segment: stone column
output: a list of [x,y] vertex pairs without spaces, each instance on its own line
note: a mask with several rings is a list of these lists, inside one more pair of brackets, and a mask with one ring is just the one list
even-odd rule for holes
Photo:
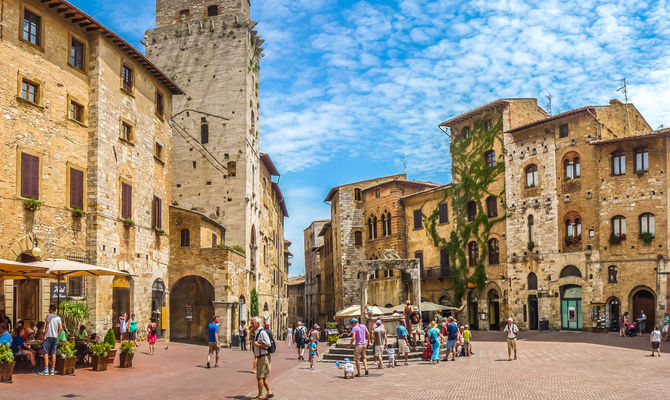
[[367,318],[366,317],[367,295],[368,273],[367,269],[364,271],[359,271],[358,276],[359,281],[360,301],[360,306],[361,314],[359,322],[364,325],[368,325],[366,323]]
[[232,311],[236,302],[222,301],[213,301],[215,315],[219,317],[220,321],[219,338],[221,344],[226,347],[230,347],[232,338],[233,320]]
[[412,285],[413,298],[412,300],[413,304],[417,306],[419,310],[419,313],[421,313],[421,288],[420,269],[415,261],[415,268],[409,271],[411,279]]

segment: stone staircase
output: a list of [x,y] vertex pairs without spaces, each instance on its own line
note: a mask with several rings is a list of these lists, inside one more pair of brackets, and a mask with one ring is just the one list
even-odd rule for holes
[[[336,344],[329,346],[324,350],[323,346],[320,346],[320,352],[324,353],[320,355],[319,361],[324,362],[328,362],[343,361],[346,357],[353,361],[353,355],[354,349],[348,347],[350,342],[350,338],[344,338],[339,340]],[[410,347],[409,360],[412,361],[418,361],[423,359],[423,350],[426,348],[424,342],[419,342],[416,346]],[[396,362],[404,361],[404,356],[398,354],[398,345],[396,337],[388,337],[388,343],[393,344],[396,354]],[[373,361],[374,350],[371,346],[366,353],[366,357],[368,361]],[[440,356],[444,357],[446,350],[446,343],[441,346],[440,352]],[[382,358],[387,362],[388,358],[385,350]]]

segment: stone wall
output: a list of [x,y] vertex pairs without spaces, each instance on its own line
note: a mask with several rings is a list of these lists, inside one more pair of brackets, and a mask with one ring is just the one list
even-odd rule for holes
[[313,221],[304,231],[303,235],[305,268],[305,312],[304,314],[305,322],[309,325],[313,324],[318,314],[318,291],[317,276],[319,268],[320,260],[319,251],[313,250],[322,246],[324,242],[323,236],[318,236],[324,225],[331,221],[328,220]]

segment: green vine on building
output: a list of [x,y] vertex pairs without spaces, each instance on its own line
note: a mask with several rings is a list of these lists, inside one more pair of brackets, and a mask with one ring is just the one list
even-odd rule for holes
[[250,312],[252,317],[260,316],[259,315],[259,310],[258,297],[257,292],[255,288],[253,288],[250,293]]
[[[434,247],[447,250],[449,257],[451,276],[454,286],[454,306],[460,306],[468,282],[476,283],[478,288],[483,288],[486,283],[485,261],[488,255],[488,242],[491,229],[495,224],[505,219],[505,212],[499,213],[497,217],[489,218],[485,208],[485,199],[491,196],[496,196],[496,203],[505,196],[504,181],[500,191],[492,192],[492,184],[504,177],[505,165],[505,155],[502,134],[502,117],[490,127],[485,118],[476,120],[471,128],[469,137],[452,130],[450,149],[452,165],[452,184],[444,190],[444,196],[440,203],[451,200],[451,211],[454,216],[452,223],[454,228],[448,237],[441,237],[437,231],[439,208],[435,208],[429,215],[423,214],[423,222],[428,235],[432,239]],[[474,267],[468,265],[468,243],[473,240],[477,242],[479,254]],[[503,149],[501,154],[495,154],[495,166],[487,166],[485,152],[496,148]],[[467,205],[473,199],[477,206],[477,214],[471,222],[467,219]],[[503,202],[503,212],[505,207]]]

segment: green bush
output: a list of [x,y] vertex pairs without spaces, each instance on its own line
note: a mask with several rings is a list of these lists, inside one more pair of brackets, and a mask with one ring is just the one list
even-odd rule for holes
[[329,343],[334,344],[335,342],[336,344],[339,339],[339,335],[329,335],[327,339]]
[[254,287],[251,291],[250,296],[251,297],[250,302],[250,312],[252,317],[259,316],[258,300],[258,296],[255,288]]
[[57,354],[63,358],[64,359],[75,357],[76,353],[75,344],[74,342],[68,342],[64,342],[64,343],[58,347]]
[[327,322],[326,324],[326,328],[329,329],[337,329],[337,324],[334,322]]
[[110,345],[110,349],[114,348],[115,346],[116,341],[114,333],[112,328],[110,328],[107,332],[104,338],[103,342],[106,343]]
[[59,310],[59,314],[63,321],[65,330],[69,333],[72,334],[78,330],[81,323],[89,317],[90,311],[86,304],[82,302],[68,300],[60,303]]
[[655,237],[655,235],[649,232],[644,232],[646,233],[642,233],[638,236],[646,243],[651,243]]
[[14,360],[14,356],[12,351],[9,345],[0,345],[0,364],[4,364],[13,362]]
[[97,356],[104,356],[102,357],[108,356],[109,352],[112,348],[112,346],[105,342],[101,342],[103,343],[97,343],[92,345],[90,349],[92,354],[92,355]]
[[126,341],[121,344],[120,348],[120,352],[123,354],[134,354],[136,350],[135,345],[135,343],[130,341]]

